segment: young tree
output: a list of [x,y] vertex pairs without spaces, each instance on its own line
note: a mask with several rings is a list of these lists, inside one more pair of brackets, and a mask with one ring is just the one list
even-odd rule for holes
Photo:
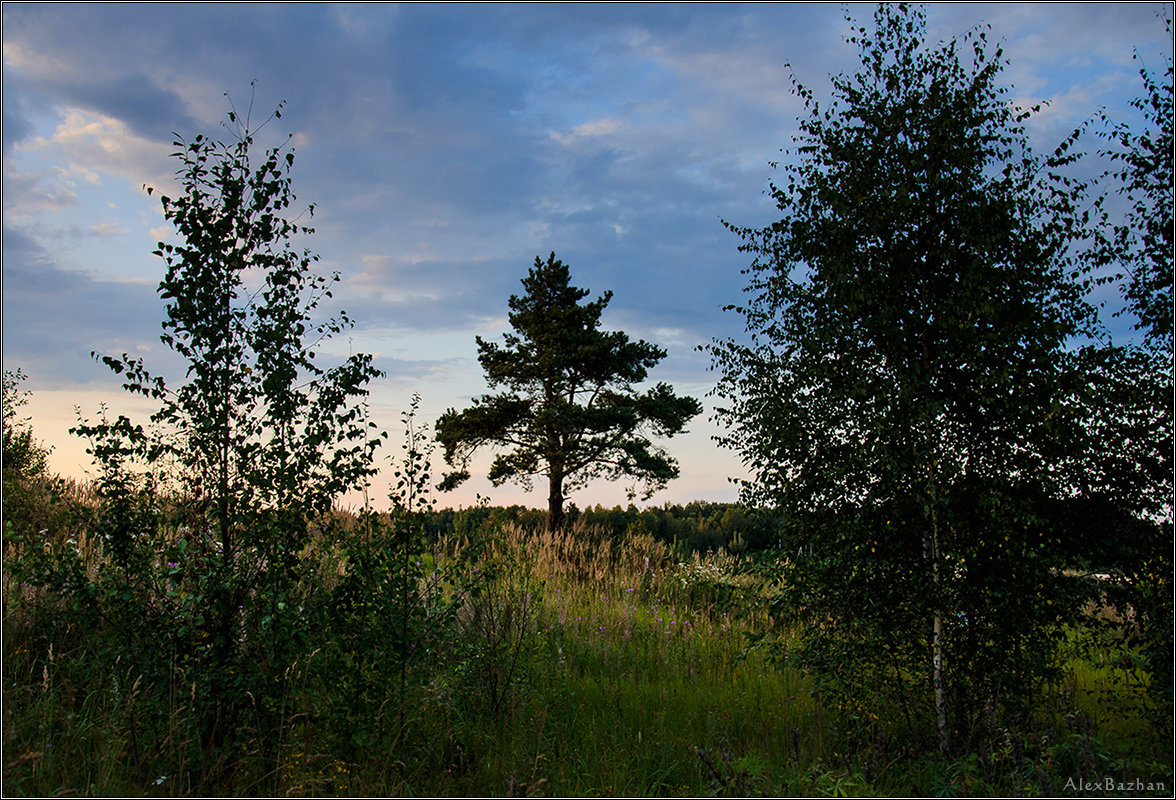
[[787,602],[805,623],[800,657],[847,704],[881,693],[915,711],[911,727],[930,717],[943,750],[985,723],[984,711],[1016,710],[1048,668],[1056,622],[1068,606],[1055,535],[1040,512],[1042,500],[1062,491],[1050,469],[1070,418],[1062,401],[1073,394],[1067,343],[1090,317],[1079,286],[1072,283],[1069,247],[1082,228],[1073,193],[1049,178],[1072,158],[1064,146],[1047,160],[1032,156],[1019,115],[996,80],[1004,63],[999,49],[990,56],[983,27],[935,47],[925,42],[925,15],[916,8],[884,4],[875,11],[874,29],[855,25],[849,41],[860,49],[861,67],[854,75],[834,77],[832,103],[822,108],[810,90],[794,85],[806,108],[785,186],[771,185],[783,219],[763,229],[733,228],[755,259],[747,271],[746,340],[717,341],[709,348],[720,377],[715,393],[727,402],[716,414],[729,428],[721,441],[738,450],[752,471],[744,499],[787,512],[798,557],[787,578]]
[[28,403],[30,392],[19,387],[27,377],[20,368],[3,371],[2,397],[3,415],[3,491],[0,496],[3,506],[3,517],[6,527],[28,528],[31,519],[36,517],[38,503],[46,500],[39,489],[49,478],[47,460],[50,450],[34,438],[33,431],[27,420],[19,417],[19,409]]
[[569,269],[551,253],[545,263],[538,256],[523,283],[526,295],[510,297],[510,322],[516,332],[505,334],[502,346],[476,337],[480,361],[491,388],[503,387],[502,393],[476,398],[472,407],[460,412],[450,409],[436,423],[437,436],[448,464],[459,468],[445,477],[441,488],[450,490],[468,477],[466,466],[471,455],[485,444],[510,449],[495,459],[488,476],[496,486],[511,478],[529,487],[533,475],[545,475],[549,481],[548,526],[552,530],[562,528],[564,494],[598,477],[616,479],[628,476],[643,484],[645,498],[678,475],[677,463],[648,437],[680,434],[688,421],[702,411],[695,398],[676,396],[671,386],[661,382],[641,394],[634,388],[667,353],[646,341],[631,341],[625,333],[599,331],[601,314],[612,296],[609,291],[592,303],[579,303],[589,292],[569,285]]
[[14,370],[4,370],[2,390],[3,426],[3,465],[5,494],[9,493],[9,478],[16,482],[26,478],[39,476],[46,472],[49,450],[33,439],[33,432],[25,420],[18,418],[18,409],[27,404],[30,392],[18,388],[27,376],[18,368]]
[[[374,472],[373,451],[380,437],[369,437],[363,414],[366,384],[379,374],[368,355],[353,355],[336,368],[324,369],[314,362],[319,344],[350,324],[345,314],[315,321],[317,308],[339,276],[317,276],[312,267],[319,257],[294,247],[293,241],[314,231],[291,215],[293,151],[287,143],[256,155],[255,136],[271,119],[280,118],[280,105],[271,118],[254,128],[249,117],[230,112],[228,143],[198,135],[192,141],[176,140],[181,196],[161,198],[164,215],[179,235],[176,243],[160,242],[156,253],[167,265],[158,291],[167,304],[161,341],[188,363],[184,383],[174,390],[150,374],[141,358],[100,356],[100,360],[125,377],[124,388],[160,402],[150,432],[122,417],[114,423],[80,424],[74,431],[91,438],[106,472],[121,472],[128,457],[143,458],[153,474],[165,463],[177,465],[182,488],[175,538],[183,541],[176,557],[192,559],[173,568],[169,580],[196,580],[198,585],[172,594],[200,601],[184,612],[195,627],[196,667],[202,683],[201,700],[207,704],[205,759],[232,728],[234,713],[249,692],[261,706],[298,648],[298,560],[314,520],[330,508],[333,499]],[[128,546],[163,548],[175,545],[144,530],[129,533]]]

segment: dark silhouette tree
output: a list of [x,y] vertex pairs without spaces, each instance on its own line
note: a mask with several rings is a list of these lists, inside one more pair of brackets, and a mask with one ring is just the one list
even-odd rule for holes
[[[1170,365],[1173,345],[1173,285],[1176,279],[1173,256],[1174,204],[1173,161],[1173,62],[1170,54],[1161,78],[1152,75],[1144,65],[1139,72],[1145,92],[1132,100],[1131,105],[1144,117],[1143,129],[1120,122],[1101,134],[1116,146],[1106,154],[1119,166],[1111,175],[1119,185],[1117,191],[1130,204],[1121,223],[1110,226],[1110,235],[1102,238],[1095,252],[1100,264],[1115,264],[1125,269],[1128,278],[1122,288],[1128,311],[1136,318],[1135,328],[1144,334],[1144,346]],[[1171,38],[1171,18],[1164,19],[1167,35]]]
[[31,521],[37,517],[38,505],[46,504],[42,487],[46,486],[50,478],[47,461],[50,449],[36,439],[28,419],[19,417],[19,409],[27,404],[31,392],[19,388],[27,377],[21,369],[3,370],[2,400],[3,408],[3,458],[2,462],[3,490],[0,496],[5,524],[29,532],[35,529]]
[[563,527],[565,494],[595,478],[634,478],[633,497],[639,483],[646,498],[678,475],[678,464],[649,437],[680,434],[688,421],[702,411],[695,398],[677,396],[671,386],[661,382],[641,393],[635,388],[667,352],[645,341],[633,341],[624,333],[599,330],[601,314],[612,297],[611,291],[592,302],[581,303],[589,291],[569,285],[569,269],[551,253],[545,263],[538,256],[523,283],[526,294],[509,298],[512,333],[505,334],[501,345],[477,337],[478,357],[490,386],[503,391],[475,399],[472,406],[460,412],[450,409],[436,423],[437,439],[443,445],[446,462],[457,469],[446,476],[440,488],[451,489],[470,476],[467,469],[469,457],[483,445],[507,449],[494,460],[488,476],[496,486],[513,479],[528,487],[534,475],[548,478],[548,527],[553,530]]
[[[1080,285],[1073,281],[1072,245],[1083,229],[1079,188],[1054,178],[1073,158],[1070,139],[1046,159],[1031,153],[1020,115],[997,80],[1005,61],[989,53],[983,27],[935,47],[925,42],[925,14],[914,7],[884,4],[876,10],[873,28],[855,24],[849,41],[861,50],[857,74],[834,77],[832,102],[822,107],[808,88],[794,86],[806,107],[786,185],[771,187],[783,217],[764,229],[733,228],[755,260],[750,267],[745,339],[717,341],[709,348],[721,377],[715,393],[725,401],[716,416],[729,427],[722,441],[740,452],[753,473],[744,500],[781,509],[791,522],[788,537],[802,556],[789,568],[785,605],[804,622],[796,656],[817,674],[822,690],[854,709],[850,715],[875,729],[907,719],[916,736],[932,729],[945,751],[998,718],[1019,719],[1033,688],[1049,673],[1059,619],[1072,607],[1056,532],[1039,511],[1040,499],[1069,491],[1052,470],[1073,431],[1074,370],[1067,345],[1092,319]],[[908,715],[869,722],[868,697],[905,707]]]
[[[1160,78],[1141,65],[1142,93],[1130,102],[1141,117],[1130,124],[1099,114],[1105,126],[1097,132],[1111,147],[1102,153],[1112,161],[1098,202],[1106,215],[1088,255],[1103,281],[1117,284],[1125,304],[1118,314],[1134,318],[1135,335],[1131,340],[1089,349],[1094,379],[1088,382],[1084,425],[1094,457],[1086,459],[1078,479],[1095,507],[1132,525],[1099,523],[1099,538],[1116,538],[1116,560],[1103,554],[1095,566],[1120,578],[1110,592],[1117,607],[1132,607],[1136,614],[1123,631],[1129,640],[1141,639],[1142,653],[1152,676],[1153,696],[1160,701],[1157,718],[1171,720],[1173,648],[1173,419],[1176,412],[1176,387],[1173,358],[1173,287],[1176,282],[1176,259],[1173,252],[1174,218],[1173,59],[1169,52]],[[1127,206],[1119,218],[1110,217],[1112,194]],[[1172,33],[1170,16],[1162,19],[1169,41]],[[1083,507],[1086,526],[1094,515]]]
[[46,473],[49,450],[34,439],[32,430],[27,420],[18,418],[18,409],[27,403],[30,392],[19,389],[20,384],[28,377],[19,369],[3,371],[3,465],[5,496],[9,493],[9,479],[16,481]]

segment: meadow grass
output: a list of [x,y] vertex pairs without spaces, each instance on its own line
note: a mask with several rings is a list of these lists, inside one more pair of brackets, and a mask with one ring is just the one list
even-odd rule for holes
[[[489,575],[456,609],[446,639],[415,665],[401,697],[392,686],[377,686],[376,699],[353,709],[341,696],[341,685],[315,676],[338,675],[327,651],[307,653],[288,671],[276,735],[242,739],[211,783],[197,773],[191,684],[179,673],[150,680],[118,669],[95,670],[100,631],[65,627],[52,615],[55,601],[6,584],[4,631],[4,790],[6,795],[99,794],[185,795],[203,791],[240,795],[593,796],[1047,794],[1059,792],[1072,770],[1097,770],[1164,783],[1166,795],[1172,786],[1171,731],[1156,721],[1147,684],[1123,647],[1076,632],[1065,681],[1050,692],[1036,738],[1010,733],[1003,749],[956,758],[895,748],[880,758],[841,736],[837,715],[814,698],[809,678],[747,647],[747,636],[771,625],[766,587],[741,568],[743,558],[720,552],[683,558],[665,544],[641,533],[616,541],[588,529],[557,535],[508,527],[486,542],[477,559],[464,561],[467,544],[444,540],[422,557],[428,566]],[[346,570],[337,551],[312,552],[320,580],[333,581]],[[456,599],[462,590],[456,581],[430,590]],[[377,669],[381,653],[369,653],[363,669]]]

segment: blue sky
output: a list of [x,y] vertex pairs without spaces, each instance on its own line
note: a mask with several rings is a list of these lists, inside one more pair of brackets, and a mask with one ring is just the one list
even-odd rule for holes
[[[140,353],[163,374],[175,368],[157,339],[164,306],[155,293],[163,263],[149,253],[168,232],[157,201],[141,191],[144,183],[166,190],[174,172],[172,133],[218,135],[231,99],[243,111],[256,80],[255,116],[286,102],[282,117],[264,129],[272,145],[291,133],[297,151],[293,182],[300,202],[316,204],[312,249],[343,277],[336,299],[358,325],[334,344],[335,352],[370,351],[389,376],[373,387],[373,419],[398,439],[400,414],[414,390],[422,395],[420,416],[427,421],[485,391],[473,337],[496,338],[506,327],[507,302],[536,256],[553,251],[572,268],[573,282],[594,292],[614,291],[604,325],[662,345],[670,354],[650,376],[702,399],[714,381],[696,345],[740,332],[740,320],[720,308],[740,298],[746,259],[719,220],[754,226],[773,220],[774,207],[765,193],[773,162],[789,144],[801,106],[790,93],[790,72],[822,96],[831,76],[857,65],[840,4],[325,5],[5,3],[3,9],[3,363],[26,372],[34,431],[54,449],[51,466],[65,474],[83,474],[84,445],[67,434],[77,408],[92,417],[102,402],[118,413],[145,411],[88,352]],[[929,38],[946,39],[985,21],[1011,62],[1003,77],[1018,103],[1050,102],[1029,126],[1033,145],[1050,149],[1102,106],[1115,118],[1131,119],[1128,101],[1142,89],[1133,52],[1156,74],[1172,51],[1157,13],[1171,14],[1170,3],[980,4],[929,4]],[[701,417],[667,447],[681,462],[682,477],[651,502],[735,499],[728,477],[743,474],[737,457],[714,446],[712,423]],[[498,503],[544,504],[543,493],[493,487],[476,473],[490,457],[475,464],[475,478],[441,504],[469,504],[478,492]],[[601,483],[571,497],[578,504],[625,502],[624,486]],[[850,4],[851,16],[868,21],[873,6]]]

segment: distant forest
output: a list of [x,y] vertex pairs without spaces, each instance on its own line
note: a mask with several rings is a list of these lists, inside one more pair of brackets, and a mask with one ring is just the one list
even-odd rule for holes
[[[779,513],[732,503],[693,501],[684,505],[667,503],[661,506],[639,509],[635,506],[606,508],[598,504],[581,509],[569,502],[566,512],[568,527],[590,536],[606,537],[618,542],[628,534],[645,533],[669,545],[679,557],[722,549],[735,553],[763,550],[785,545],[781,538],[782,522]],[[506,524],[514,524],[526,529],[540,529],[546,524],[547,510],[516,505],[503,507],[483,505],[457,510],[447,508],[423,513],[423,529],[429,538],[435,539],[452,534],[463,536]]]

